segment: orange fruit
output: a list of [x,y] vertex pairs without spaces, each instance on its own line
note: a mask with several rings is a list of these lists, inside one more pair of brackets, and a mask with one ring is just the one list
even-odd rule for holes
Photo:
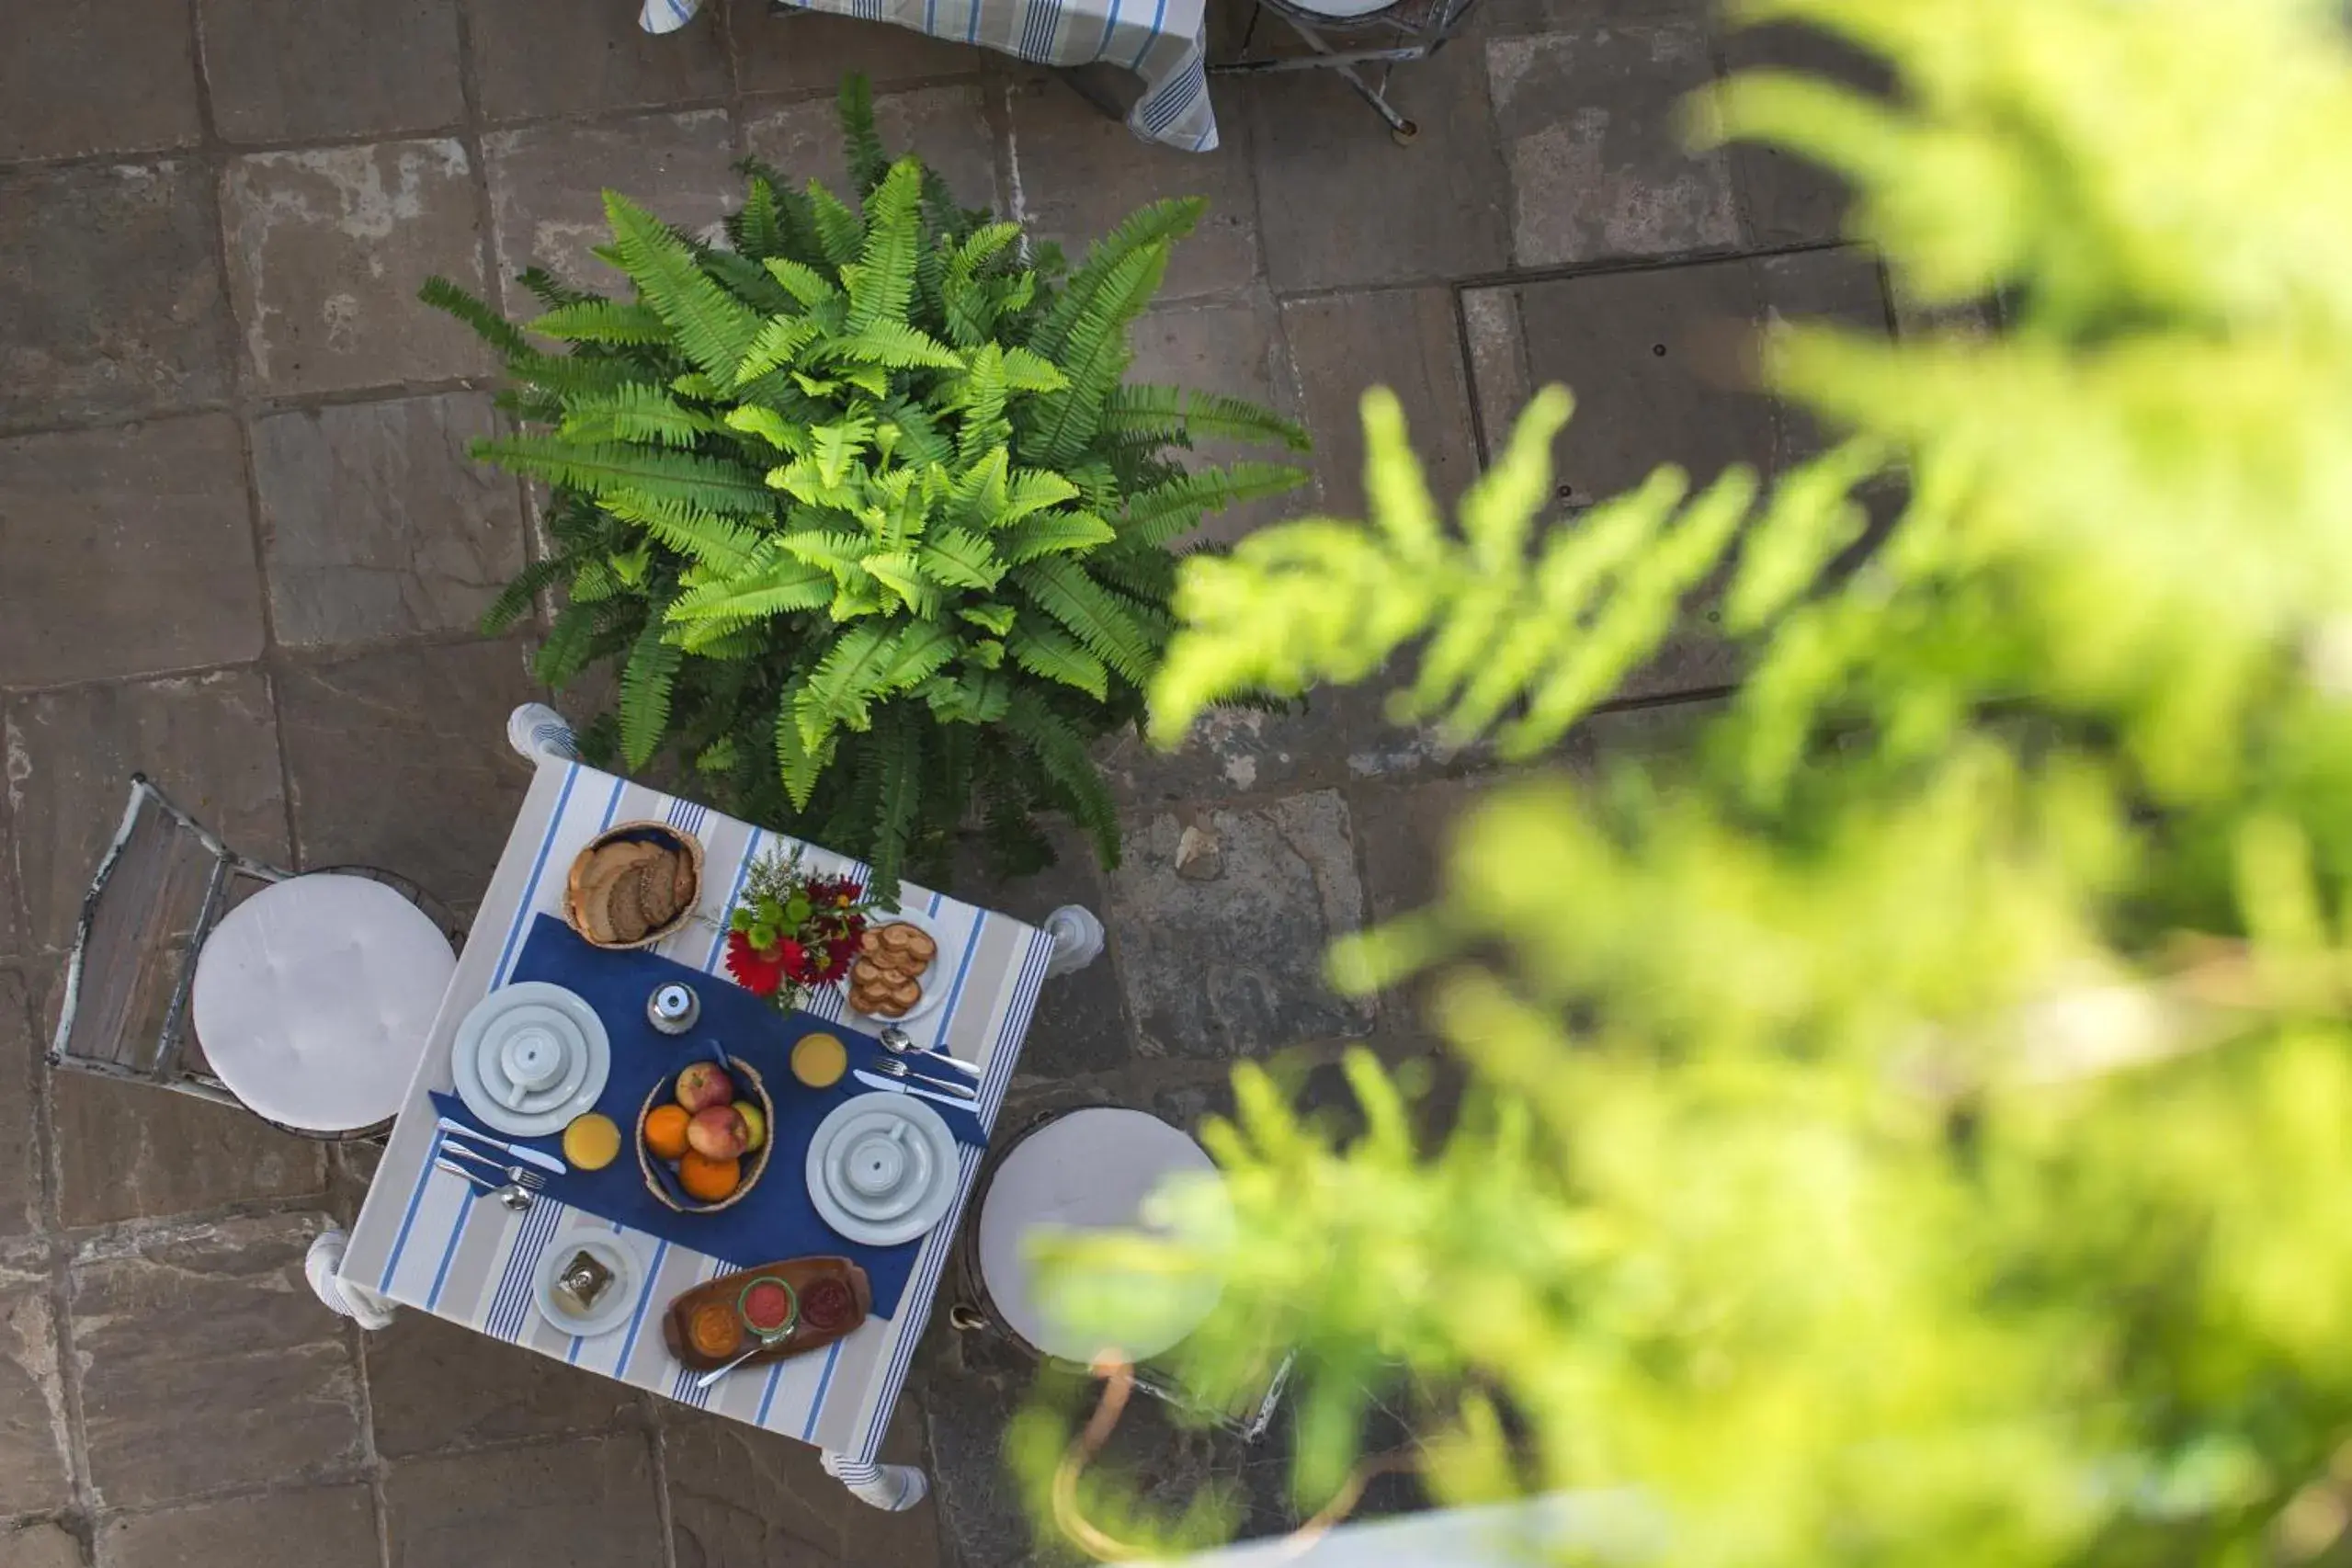
[[734,1191],[739,1181],[740,1161],[735,1158],[713,1159],[689,1150],[681,1156],[679,1169],[680,1185],[688,1196],[704,1202],[710,1202],[724,1199]]
[[656,1107],[647,1116],[644,1128],[644,1141],[650,1153],[663,1159],[678,1159],[688,1152],[687,1131],[690,1119],[689,1114],[684,1108],[672,1104]]

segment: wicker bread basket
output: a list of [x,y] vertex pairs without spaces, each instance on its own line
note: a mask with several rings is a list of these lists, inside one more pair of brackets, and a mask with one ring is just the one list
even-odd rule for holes
[[[651,820],[619,824],[597,835],[574,857],[567,877],[563,908],[567,924],[590,945],[610,951],[649,948],[684,927],[694,916],[700,900],[704,851],[698,838],[669,824]],[[598,940],[584,914],[584,878],[597,852],[613,844],[631,842],[651,843],[683,852],[688,859],[689,881],[686,898],[673,917],[632,941]]]
[[645,1136],[647,1119],[655,1108],[673,1100],[676,1075],[674,1072],[656,1081],[641,1108],[635,1132],[635,1144],[642,1175],[648,1188],[663,1205],[680,1213],[713,1213],[727,1209],[747,1195],[764,1174],[775,1142],[775,1108],[759,1073],[739,1058],[730,1057],[724,1068],[736,1085],[739,1098],[754,1102],[763,1117],[764,1135],[759,1147],[741,1158],[739,1184],[726,1198],[707,1203],[687,1197],[672,1169],[650,1152]]

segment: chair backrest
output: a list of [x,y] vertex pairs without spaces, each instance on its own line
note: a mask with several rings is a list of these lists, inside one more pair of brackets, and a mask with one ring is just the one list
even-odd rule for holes
[[285,879],[290,873],[239,856],[176,806],[142,775],[134,775],[124,816],[87,892],[68,962],[62,1001],[48,1059],[55,1065],[159,1085],[230,1104],[237,1103],[207,1070],[186,1023],[196,954],[220,917],[256,886]]

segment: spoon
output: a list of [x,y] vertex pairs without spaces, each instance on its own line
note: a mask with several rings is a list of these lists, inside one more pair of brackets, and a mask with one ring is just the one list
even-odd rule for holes
[[698,1391],[710,1387],[729,1373],[768,1346],[769,1342],[755,1335],[753,1344],[730,1361],[721,1367],[699,1376],[692,1386]]
[[894,1025],[887,1025],[877,1037],[884,1049],[898,1057],[919,1058],[927,1062],[939,1062],[976,1080],[981,1075],[977,1067],[943,1051],[927,1051],[916,1046],[907,1032]]

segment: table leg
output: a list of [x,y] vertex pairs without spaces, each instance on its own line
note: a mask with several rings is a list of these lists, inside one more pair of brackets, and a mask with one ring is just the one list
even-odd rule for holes
[[381,1330],[393,1321],[393,1303],[364,1288],[335,1278],[348,1243],[347,1233],[338,1228],[329,1228],[315,1238],[305,1255],[305,1277],[323,1303],[340,1314],[350,1318],[367,1330]]
[[568,761],[579,760],[575,738],[567,720],[556,710],[544,703],[528,703],[517,706],[510,714],[506,733],[510,746],[528,761],[537,763],[542,756]]
[[915,1466],[854,1461],[830,1450],[821,1452],[821,1465],[859,1500],[884,1511],[895,1512],[912,1509],[928,1494],[927,1477]]

